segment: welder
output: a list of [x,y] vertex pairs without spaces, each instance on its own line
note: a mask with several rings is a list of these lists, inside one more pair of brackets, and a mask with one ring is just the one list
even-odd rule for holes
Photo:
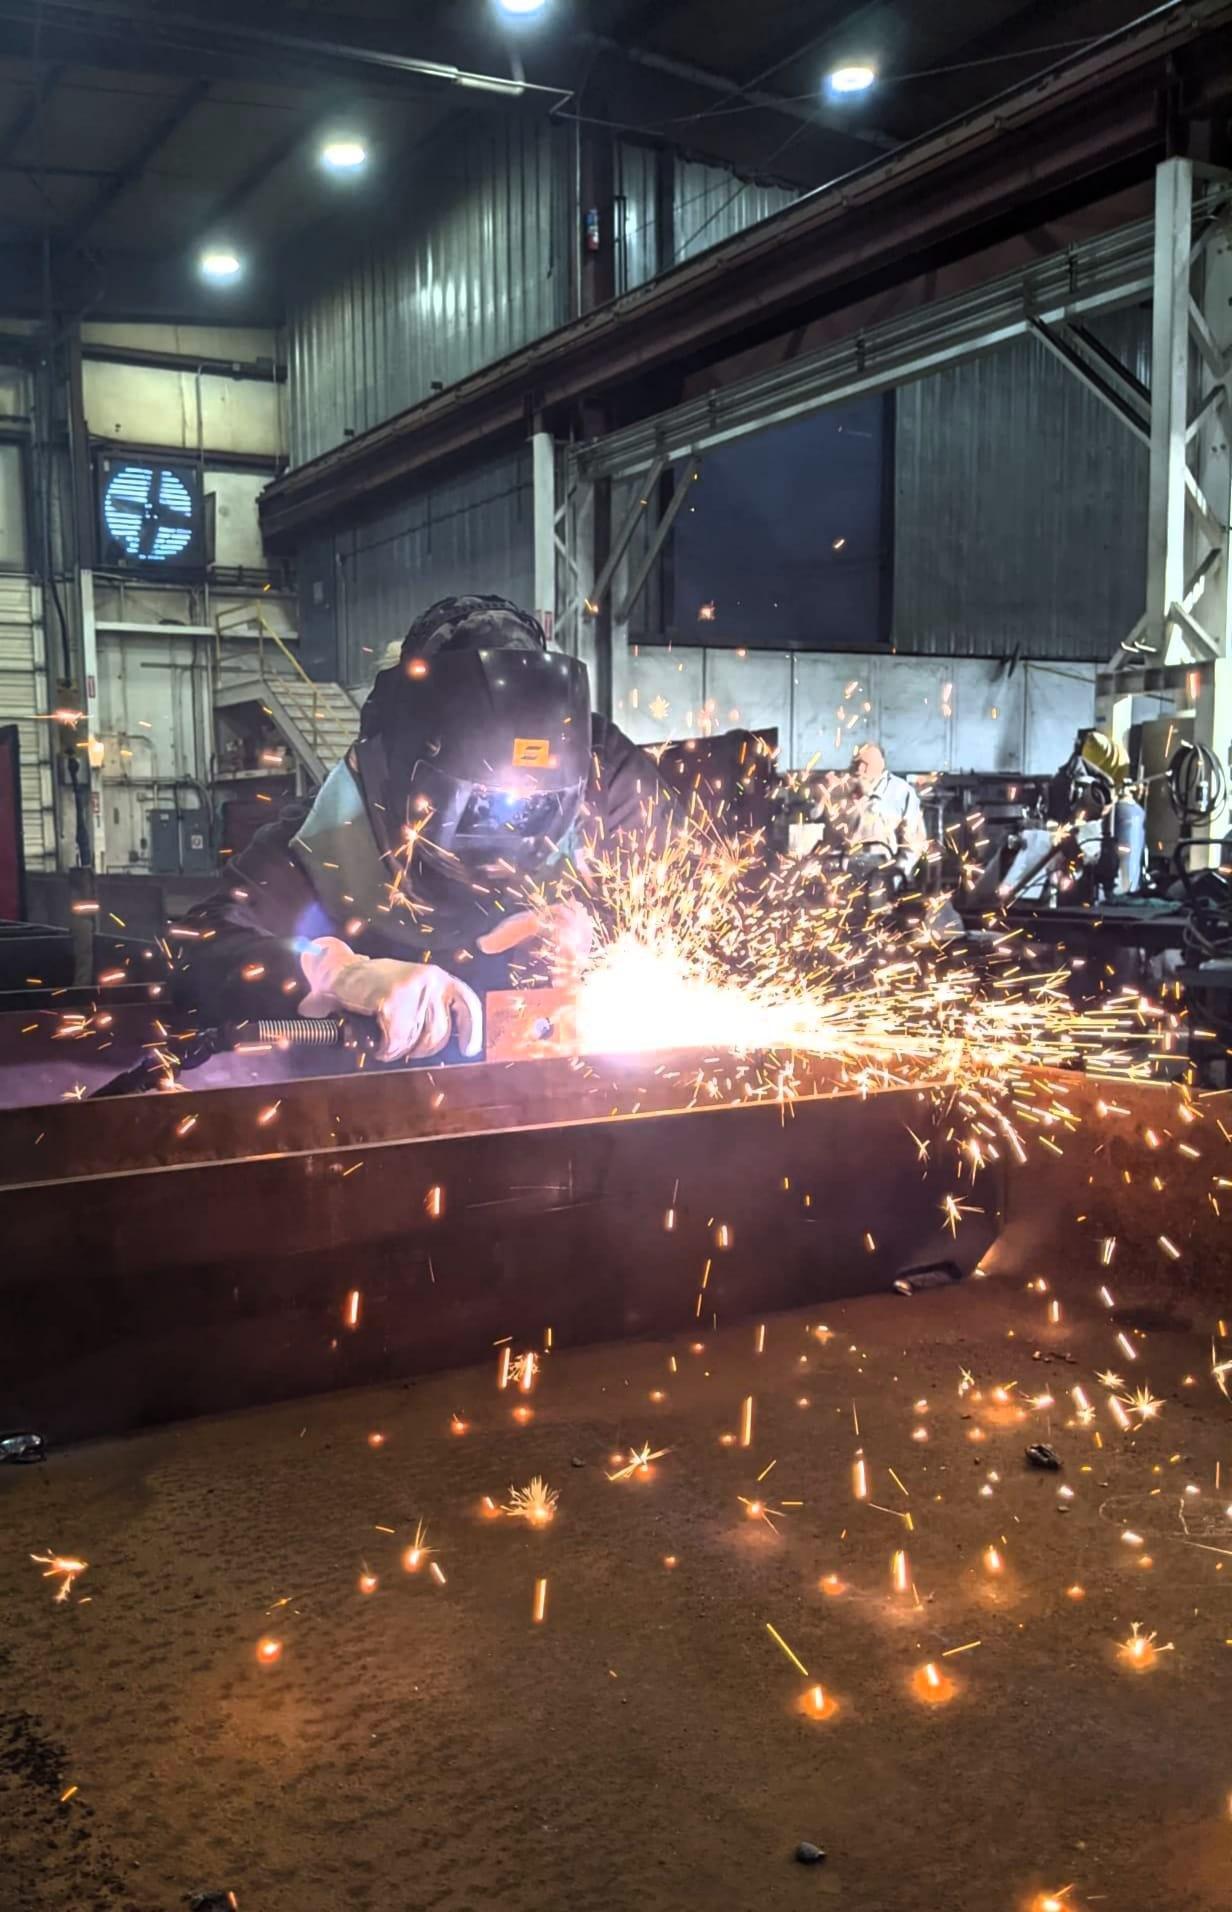
[[609,722],[591,712],[586,665],[550,649],[539,621],[503,597],[461,595],[435,603],[410,626],[396,663],[380,671],[361,712],[359,737],[311,801],[286,808],[230,865],[228,886],[175,927],[180,997],[202,1024],[341,1012],[374,1019],[383,1060],[482,1051],[484,991],[509,986],[537,958],[557,978],[585,959],[591,931],[588,911],[557,893],[616,834],[662,835],[676,815],[651,759]]

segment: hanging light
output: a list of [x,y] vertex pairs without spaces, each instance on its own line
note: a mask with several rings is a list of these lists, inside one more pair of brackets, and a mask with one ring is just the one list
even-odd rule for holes
[[366,165],[368,156],[366,147],[360,139],[352,136],[338,136],[329,139],[321,148],[320,161],[328,170],[338,173],[353,173],[360,170]]
[[832,69],[827,78],[827,84],[831,92],[842,95],[863,93],[873,86],[877,77],[876,69],[868,63],[852,63]]
[[199,271],[204,278],[216,283],[228,283],[237,279],[242,271],[241,259],[232,251],[225,248],[210,248],[202,253],[199,260]]

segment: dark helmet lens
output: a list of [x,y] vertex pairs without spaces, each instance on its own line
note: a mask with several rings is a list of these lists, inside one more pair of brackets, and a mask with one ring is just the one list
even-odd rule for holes
[[475,841],[491,841],[511,835],[524,838],[545,837],[556,839],[562,832],[567,808],[576,804],[578,792],[574,789],[542,792],[525,795],[476,785],[455,827],[459,848],[470,848]]

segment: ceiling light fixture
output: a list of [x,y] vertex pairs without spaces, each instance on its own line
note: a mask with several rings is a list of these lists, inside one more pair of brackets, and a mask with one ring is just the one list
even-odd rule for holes
[[199,260],[199,269],[203,277],[215,283],[227,283],[235,280],[241,275],[242,267],[239,257],[231,250],[224,248],[211,248],[202,253]]
[[321,163],[329,170],[340,173],[348,173],[358,171],[366,165],[368,156],[366,146],[357,137],[341,136],[329,139],[322,147],[320,154]]
[[547,0],[497,0],[497,6],[502,13],[515,18],[523,18],[532,16],[544,10]]
[[877,77],[876,69],[867,63],[855,63],[834,68],[828,75],[827,84],[832,93],[843,95],[862,93],[872,87]]

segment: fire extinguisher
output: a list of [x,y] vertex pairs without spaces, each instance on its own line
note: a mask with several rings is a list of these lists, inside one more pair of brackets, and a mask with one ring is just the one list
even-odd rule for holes
[[593,254],[599,252],[601,243],[600,226],[600,216],[598,208],[592,207],[586,211],[584,218],[584,242],[586,252]]

